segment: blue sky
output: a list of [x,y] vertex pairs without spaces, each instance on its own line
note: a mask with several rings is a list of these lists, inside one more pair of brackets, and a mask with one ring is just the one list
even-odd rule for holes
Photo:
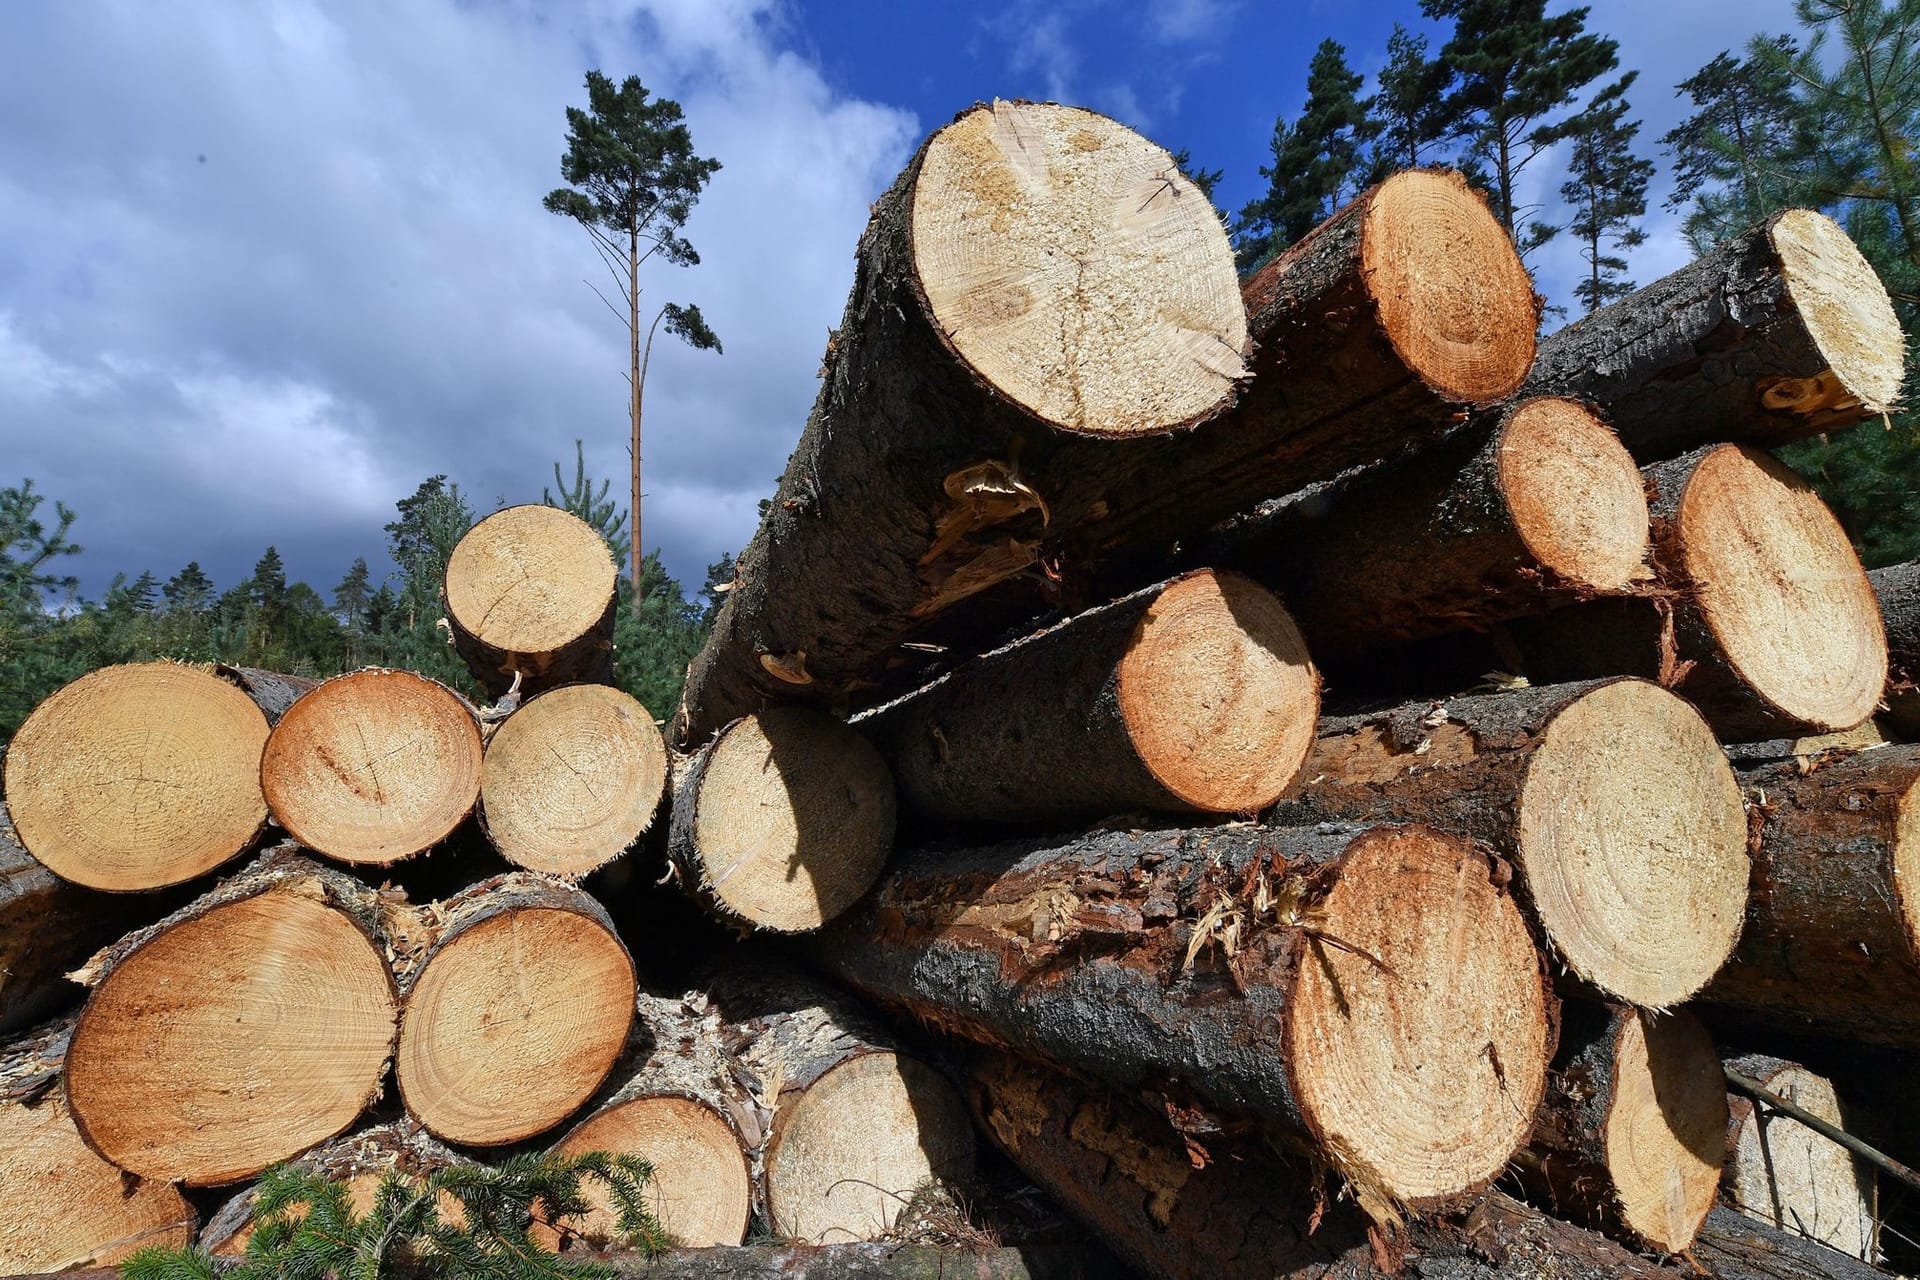
[[[581,281],[597,267],[582,233],[538,206],[557,179],[566,105],[580,103],[586,69],[633,75],[684,104],[697,146],[725,163],[688,228],[703,265],[653,274],[648,299],[698,301],[726,344],[726,355],[658,348],[647,391],[647,539],[696,587],[706,563],[742,545],[803,424],[827,330],[838,322],[865,213],[925,134],[977,99],[1051,97],[1106,111],[1226,176],[1219,200],[1233,209],[1257,193],[1275,116],[1299,110],[1308,58],[1323,36],[1343,40],[1357,69],[1376,70],[1395,19],[1423,28],[1415,2],[1004,0],[989,4],[807,0],[435,0],[156,5],[130,0],[0,5],[0,484],[26,476],[79,511],[77,571],[95,597],[115,571],[171,573],[196,558],[224,587],[276,543],[293,573],[327,593],[357,555],[386,571],[381,526],[424,476],[450,473],[483,514],[501,502],[534,501],[578,436],[600,476],[624,476],[624,335]],[[1589,26],[1620,39],[1647,148],[1683,114],[1670,88],[1722,49],[1791,25],[1791,0],[1594,0]],[[1657,210],[1633,266],[1642,284],[1687,260],[1673,217]],[[1564,302],[1577,266],[1570,247],[1554,245],[1533,263],[1541,290]],[[1544,157],[1530,182],[1547,202],[1559,180]]]

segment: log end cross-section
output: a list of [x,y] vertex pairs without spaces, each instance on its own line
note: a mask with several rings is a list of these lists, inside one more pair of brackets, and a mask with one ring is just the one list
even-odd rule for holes
[[[1742,1213],[1773,1226],[1804,1235],[1852,1257],[1871,1260],[1877,1227],[1871,1171],[1841,1145],[1744,1094],[1733,1094],[1726,1137],[1724,1190],[1730,1203]],[[1832,1082],[1800,1065],[1760,1055],[1744,1055],[1726,1064],[1813,1115],[1844,1131],[1843,1114]]]
[[937,331],[982,382],[1049,424],[1070,432],[1116,436],[1155,433],[1210,417],[1229,401],[1244,367],[1248,331],[1228,246],[1209,200],[1185,177],[1165,150],[1102,115],[1054,104],[997,101],[962,114],[928,144],[913,195],[911,223],[917,277]]
[[38,861],[63,879],[104,891],[136,891],[181,884],[243,854],[265,826],[266,804],[261,792],[258,761],[269,730],[266,716],[245,693],[202,668],[157,662],[103,668],[81,677],[44,699],[19,727],[5,759],[5,794],[19,840]]
[[1603,1128],[1605,1165],[1610,1174],[1619,1217],[1628,1230],[1663,1253],[1676,1253],[1690,1246],[1717,1200],[1720,1174],[1721,1136],[1726,1120],[1726,1101],[1717,1048],[1697,1018],[1683,1012],[1663,1017],[1637,1012],[1623,1021],[1615,1045],[1609,1110]]
[[1617,594],[1644,575],[1648,546],[1648,505],[1638,468],[1618,438],[1592,412],[1577,402],[1557,397],[1536,397],[1521,404],[1508,419],[1497,444],[1498,483],[1515,530],[1532,559],[1555,580],[1579,591]]
[[[659,1094],[617,1103],[598,1112],[572,1130],[553,1150],[565,1154],[601,1151],[642,1156],[654,1169],[644,1194],[651,1209],[673,1239],[689,1247],[738,1245],[744,1240],[750,1223],[752,1188],[748,1163],[735,1130],[710,1103],[674,1094]],[[615,1239],[617,1222],[610,1195],[598,1185],[587,1190],[591,1213],[565,1223],[570,1232],[596,1242]],[[564,1237],[548,1227],[555,1245]]]
[[584,521],[564,510],[535,504],[506,508],[477,523],[458,543],[447,563],[444,588],[447,617],[456,646],[478,681],[492,693],[502,693],[519,674],[527,691],[565,681],[602,676],[609,660],[617,571],[605,539]]
[[1789,209],[1774,219],[1769,232],[1789,295],[1813,343],[1828,359],[1829,371],[1813,378],[1783,378],[1761,392],[1762,405],[1769,410],[1808,413],[1852,403],[1863,415],[1887,413],[1895,407],[1903,379],[1905,346],[1902,328],[1883,284],[1848,234],[1829,217],[1808,209]]

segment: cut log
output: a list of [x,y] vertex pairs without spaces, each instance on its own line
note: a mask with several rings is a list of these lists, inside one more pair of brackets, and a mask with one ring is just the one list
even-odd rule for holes
[[1882,1280],[1887,1273],[1790,1232],[1778,1230],[1724,1206],[1714,1209],[1693,1250],[1692,1257],[1720,1280]]
[[892,1228],[924,1183],[963,1180],[973,1173],[974,1137],[963,1100],[936,1070],[906,1053],[845,996],[777,969],[731,967],[715,981],[712,998],[729,1025],[727,1048],[735,1060],[766,1137],[756,1153],[764,1219],[777,1237],[817,1244],[876,1239]]
[[[599,1151],[640,1156],[654,1168],[645,1191],[650,1206],[670,1238],[687,1247],[738,1245],[745,1239],[755,1199],[747,1149],[760,1146],[760,1124],[752,1102],[733,1076],[720,1017],[703,995],[671,999],[643,992],[639,994],[631,1060],[618,1065],[590,1115],[553,1146],[565,1154]],[[617,1222],[610,1198],[597,1183],[587,1190],[594,1211],[558,1224],[536,1223],[533,1236],[546,1247],[557,1250],[578,1242],[602,1249],[615,1239]]]
[[1880,607],[1887,635],[1890,668],[1887,690],[1888,717],[1898,731],[1909,739],[1920,737],[1920,560],[1873,570],[1867,575]]
[[756,1244],[742,1247],[670,1250],[655,1258],[619,1257],[616,1262],[621,1280],[960,1280],[1083,1280],[1110,1275],[1112,1259],[1103,1252],[1072,1244],[936,1245],[888,1241],[821,1245]]
[[472,709],[453,691],[426,677],[407,671],[369,669],[328,679],[292,707],[269,736],[259,768],[273,818],[300,844],[327,857],[358,865],[385,866],[424,851],[446,838],[472,811],[479,793],[483,754],[481,731]]
[[1725,242],[1689,265],[1543,339],[1526,388],[1529,393],[1566,395],[1593,401],[1637,458],[1647,461],[1671,457],[1708,442],[1737,441],[1776,445],[1843,428],[1890,411],[1898,399],[1904,372],[1904,336],[1884,286],[1845,232],[1832,220],[1811,210],[1792,208]]
[[[1730,1115],[1725,1144],[1725,1189],[1730,1205],[1752,1218],[1869,1262],[1876,1260],[1876,1216],[1871,1172],[1840,1145],[1737,1090],[1729,1095]],[[1845,1128],[1833,1083],[1799,1065],[1756,1053],[1729,1060],[1728,1066],[1836,1127]]]
[[526,869],[568,878],[582,877],[620,856],[650,827],[667,783],[667,762],[663,739],[650,713],[628,694],[606,685],[577,684],[555,689],[527,701],[494,730],[486,744],[479,794],[481,821],[495,849],[510,862]]
[[892,760],[902,802],[909,809],[939,819],[1039,819],[1149,810],[1250,813],[1270,805],[1294,778],[1312,741],[1319,700],[1319,681],[1290,615],[1272,594],[1239,575],[1199,570],[1072,619],[979,659],[918,693],[855,722]]
[[201,668],[158,662],[107,667],[86,674],[43,700],[19,727],[5,755],[4,790],[18,838],[38,862],[65,880],[103,891],[136,891],[182,884],[238,857],[252,847],[266,825],[267,806],[261,790],[260,762],[269,727],[266,716],[242,690]]
[[1718,1199],[1728,1114],[1720,1057],[1709,1032],[1685,1009],[1658,1016],[1631,1007],[1570,1003],[1564,1007],[1560,1044],[1530,1149],[1517,1162],[1527,1191],[1560,1217],[1596,1226],[1634,1245],[1666,1256],[1688,1250]]
[[282,844],[174,915],[117,943],[92,961],[84,977],[94,987],[72,1037],[64,1078],[68,1106],[86,1142],[108,1160],[138,1175],[206,1186],[238,1181],[343,1132],[376,1097],[393,1047],[397,1004],[393,980],[377,942],[380,906],[375,893],[343,874],[321,867]]
[[246,693],[267,717],[270,726],[276,724],[295,701],[321,683],[316,679],[279,673],[256,668],[216,663],[213,668],[215,674]]
[[1666,574],[1670,601],[1611,600],[1516,624],[1511,630],[1528,675],[1539,683],[1626,673],[1661,679],[1700,707],[1724,738],[1746,740],[1848,730],[1868,719],[1879,702],[1888,672],[1885,633],[1872,590],[1844,529],[1810,486],[1783,464],[1758,449],[1723,444],[1645,469],[1651,492],[1656,561]]
[[609,1074],[631,1029],[637,987],[633,964],[608,915],[590,895],[562,881],[520,872],[489,879],[448,900],[439,914],[439,932],[407,986],[396,1060],[396,1079],[408,1112],[436,1136],[461,1145],[496,1146],[528,1139],[556,1126],[588,1100]]
[[499,697],[516,684],[525,696],[573,681],[611,683],[617,571],[609,546],[599,532],[566,510],[538,504],[503,508],[479,522],[462,537],[446,563],[443,597],[454,645],[477,682],[492,696]]
[[1647,505],[1641,476],[1631,457],[1599,418],[1579,403],[1537,396],[1484,417],[1445,443],[1326,492],[1312,490],[1274,503],[1198,544],[1196,556],[1231,566],[1285,590],[1314,649],[1347,654],[1539,611],[1574,600],[1627,593],[1650,582]]
[[1213,1106],[1260,1120],[1310,1142],[1375,1205],[1450,1206],[1486,1184],[1525,1140],[1551,1055],[1549,999],[1538,953],[1517,907],[1501,886],[1506,869],[1464,840],[1419,827],[1362,829],[1329,826],[1317,831],[1244,826],[1186,831],[1105,832],[958,852],[929,850],[902,860],[865,902],[823,934],[817,952],[833,971],[879,1000],[976,1041],[1044,1057],[1124,1089],[1177,1080]]
[[1785,1031],[1823,1033],[1851,1041],[1920,1050],[1920,1012],[1913,995],[1920,987],[1920,744],[1864,750],[1836,762],[1788,761],[1744,774],[1756,835],[1747,925],[1739,951],[1701,998],[1737,1012],[1741,1022]]
[[88,1147],[73,1124],[58,1082],[74,1022],[65,1018],[0,1047],[0,1273],[39,1273],[83,1266],[111,1266],[143,1247],[183,1247],[191,1242],[198,1217],[171,1183],[124,1173]]
[[1653,1009],[1679,1004],[1704,986],[1729,956],[1739,933],[1748,885],[1747,832],[1738,783],[1711,732],[1693,707],[1648,682],[1628,679],[1417,703],[1366,715],[1325,719],[1297,791],[1275,809],[1272,820],[1302,825],[1328,821],[1423,821],[1482,840],[1513,860],[1530,914],[1550,952],[1580,981],[1611,997]]
[[891,852],[895,822],[895,785],[884,759],[858,732],[820,712],[805,708],[783,708],[738,720],[689,761],[678,779],[668,850],[680,882],[721,918],[780,933],[815,929],[847,908],[870,887]]

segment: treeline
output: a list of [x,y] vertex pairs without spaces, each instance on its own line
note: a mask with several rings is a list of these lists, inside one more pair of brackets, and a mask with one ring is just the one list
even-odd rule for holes
[[[288,577],[279,550],[269,545],[245,578],[221,591],[196,560],[164,580],[151,572],[117,576],[99,601],[82,598],[77,578],[61,570],[82,548],[72,539],[78,515],[57,499],[51,506],[30,480],[0,491],[0,747],[38,701],[63,683],[99,666],[160,658],[257,666],[306,676],[325,676],[372,665],[402,667],[432,675],[478,700],[483,698],[450,645],[439,594],[447,559],[477,515],[458,485],[436,474],[396,504],[396,518],[384,526],[394,571],[378,582],[365,559],[355,559],[328,594]],[[617,680],[659,718],[671,714],[688,662],[703,643],[717,599],[712,583],[732,578],[730,557],[711,567],[703,593],[690,596],[651,553],[642,561],[643,593],[637,608],[624,578],[615,630]],[[587,476],[577,448],[574,481],[543,492],[543,500],[578,514],[602,532],[620,565],[626,564],[625,516]]]
[[[1588,312],[1635,289],[1626,254],[1646,241],[1649,187],[1663,160],[1672,181],[1666,204],[1698,253],[1786,206],[1817,207],[1842,223],[1883,277],[1909,336],[1920,316],[1920,164],[1911,141],[1920,134],[1920,0],[1796,0],[1797,30],[1757,36],[1743,49],[1722,51],[1673,89],[1693,110],[1657,141],[1642,140],[1630,96],[1649,89],[1619,63],[1617,41],[1588,27],[1588,6],[1548,15],[1546,0],[1420,0],[1423,16],[1450,26],[1438,43],[1396,24],[1370,92],[1340,43],[1324,40],[1311,59],[1305,101],[1297,114],[1276,120],[1265,192],[1230,220],[1240,260],[1249,269],[1293,243],[1357,192],[1397,169],[1438,162],[1460,167],[1480,187],[1526,257],[1564,235],[1577,243],[1582,268],[1573,299]],[[1786,449],[1787,460],[1816,483],[1872,566],[1920,556],[1920,414],[1903,410],[1884,425]],[[1555,165],[1538,186],[1559,191],[1556,206],[1524,203],[1522,175]],[[1208,187],[1222,175],[1188,168]]]

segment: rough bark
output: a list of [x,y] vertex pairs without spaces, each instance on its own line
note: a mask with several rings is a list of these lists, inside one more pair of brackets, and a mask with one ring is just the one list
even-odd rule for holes
[[[1257,351],[1253,380],[1235,412],[1177,437],[1087,441],[1017,421],[942,360],[914,289],[905,209],[919,158],[878,206],[862,250],[859,280],[826,370],[828,383],[706,647],[691,669],[675,737],[685,745],[770,699],[806,696],[860,707],[924,682],[931,644],[958,658],[979,652],[1049,599],[1082,606],[1159,575],[1177,541],[1266,498],[1445,435],[1467,408],[1501,401],[1518,386],[1531,356],[1532,290],[1506,236],[1457,174],[1404,173],[1362,196],[1245,284],[1242,294]],[[1466,359],[1426,344],[1434,331],[1463,336]],[[898,422],[924,427],[909,451],[898,442]]]
[[[1420,821],[1483,841],[1514,861],[1525,905],[1545,944],[1577,980],[1609,996],[1658,1009],[1678,1004],[1705,985],[1731,952],[1740,927],[1748,880],[1744,818],[1736,779],[1707,727],[1688,705],[1642,680],[1612,680],[1418,702],[1364,715],[1324,718],[1299,784],[1270,814],[1272,821],[1302,826],[1327,821]],[[1590,850],[1608,850],[1597,864]]]
[[861,1243],[820,1245],[756,1245],[739,1248],[678,1249],[647,1261],[612,1258],[618,1276],[646,1280],[953,1280],[961,1275],[974,1280],[1077,1280],[1101,1274],[1103,1260],[1082,1249],[1062,1245],[977,1247],[943,1247],[897,1242]]
[[[1872,1171],[1842,1147],[1737,1089],[1729,1092],[1729,1119],[1725,1132],[1725,1188],[1727,1203],[1745,1216],[1792,1234],[1804,1236],[1850,1257],[1873,1261],[1877,1259],[1875,1201]],[[1763,1054],[1748,1054],[1727,1060],[1726,1066],[1835,1126],[1847,1129],[1832,1083],[1797,1064]]]
[[486,880],[450,899],[435,914],[433,939],[407,982],[394,1070],[400,1094],[410,1114],[439,1138],[456,1143],[493,1147],[527,1139],[554,1127],[587,1101],[605,1081],[629,1035],[637,987],[633,963],[604,908],[586,892],[553,878],[518,872]]
[[854,722],[891,760],[903,807],[934,820],[1028,820],[1140,811],[1253,813],[1276,800],[1304,760],[1318,709],[1318,680],[1293,621],[1273,595],[1238,575],[1199,570],[1090,611],[971,662],[925,689]]
[[1870,571],[1868,577],[1880,607],[1886,629],[1889,653],[1889,673],[1887,703],[1890,722],[1907,738],[1920,737],[1920,562],[1910,562]]
[[1816,1242],[1770,1227],[1724,1206],[1714,1210],[1696,1242],[1691,1256],[1722,1280],[1872,1280],[1887,1273]]
[[1773,446],[1850,426],[1891,409],[1899,384],[1898,320],[1864,262],[1848,266],[1867,271],[1864,279],[1845,278],[1858,303],[1873,303],[1872,356],[1850,380],[1832,367],[1853,360],[1832,319],[1811,329],[1784,271],[1774,234],[1784,221],[1820,219],[1844,242],[1845,234],[1817,214],[1798,209],[1776,215],[1671,274],[1543,339],[1524,393],[1566,395],[1590,401],[1606,416],[1630,451],[1643,462],[1671,457],[1708,442],[1741,441]]
[[256,668],[215,663],[214,673],[234,685],[250,697],[266,716],[270,725],[276,724],[298,698],[319,684],[319,680]]
[[1750,771],[1742,776],[1754,825],[1753,874],[1746,929],[1734,959],[1703,994],[1703,1000],[1735,1010],[1743,1023],[1908,1049],[1920,1048],[1920,1014],[1911,995],[1920,981],[1920,765],[1920,744],[1862,750],[1837,761],[1790,761]]
[[[1492,1177],[1524,1139],[1550,1056],[1549,1002],[1537,955],[1516,909],[1495,883],[1501,870],[1467,842],[1419,828],[1287,830],[1242,825],[1189,831],[1111,831],[962,851],[928,850],[900,861],[871,897],[821,936],[816,952],[831,970],[880,1001],[978,1042],[1046,1058],[1121,1088],[1173,1086],[1216,1108],[1270,1125],[1334,1163],[1372,1203],[1451,1204]],[[1444,959],[1412,939],[1419,930],[1453,940]]]
[[1599,419],[1574,402],[1537,396],[1480,416],[1456,435],[1407,459],[1369,469],[1350,482],[1317,488],[1269,503],[1202,540],[1190,554],[1199,562],[1234,567],[1285,592],[1314,651],[1343,654],[1367,651],[1451,630],[1475,628],[1596,596],[1628,593],[1649,583],[1647,507],[1636,465]]

